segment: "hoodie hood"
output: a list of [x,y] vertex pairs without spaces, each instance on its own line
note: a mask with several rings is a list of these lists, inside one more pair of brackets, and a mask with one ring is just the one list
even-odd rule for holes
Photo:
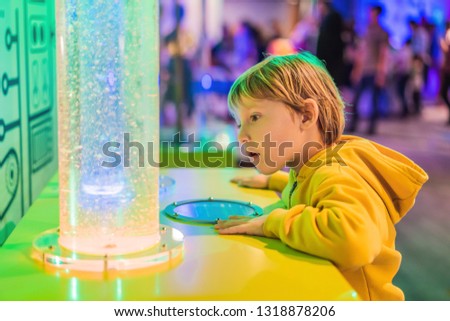
[[393,150],[366,139],[354,136],[344,135],[339,143],[333,148],[333,152],[326,156],[327,162],[334,162],[338,161],[342,166],[349,166],[354,170],[374,189],[384,202],[389,213],[391,220],[395,224],[411,209],[414,204],[417,195],[422,186],[428,179],[426,172],[411,160],[405,156]]

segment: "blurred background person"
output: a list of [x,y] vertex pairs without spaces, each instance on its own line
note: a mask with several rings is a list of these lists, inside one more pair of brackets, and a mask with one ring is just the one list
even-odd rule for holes
[[165,115],[167,104],[172,103],[175,105],[176,115],[176,129],[182,136],[184,133],[184,119],[192,116],[195,106],[192,90],[193,78],[191,60],[193,54],[195,50],[195,44],[193,39],[184,27],[183,22],[185,11],[184,7],[180,4],[176,3],[174,8],[175,22],[175,27],[164,39],[164,43],[167,49],[169,56],[168,64],[166,68],[167,72],[164,79],[167,83],[165,92],[162,101],[162,111],[163,123],[167,121]]
[[273,40],[284,38],[282,25],[278,19],[272,19],[270,25],[271,27],[270,34],[267,38],[266,43],[267,45]]
[[222,30],[222,39],[211,48],[211,66],[214,68],[221,68],[225,72],[231,75],[233,59],[234,51],[234,40],[233,35],[230,29],[227,25],[223,25]]
[[317,20],[313,14],[305,14],[297,23],[291,32],[289,38],[297,50],[305,50],[310,52],[316,54],[318,35],[318,29]]
[[294,46],[290,40],[291,39],[283,38],[278,38],[271,40],[268,44],[266,50],[267,54],[272,55],[284,55],[293,54],[297,52]]
[[242,72],[265,58],[263,53],[265,46],[261,31],[257,26],[248,21],[242,21],[236,27],[233,38],[234,49],[233,70],[233,76],[236,77],[242,73]]
[[440,95],[447,107],[449,112],[447,125],[450,125],[450,102],[448,92],[450,88],[450,20],[446,24],[446,30],[444,36],[441,40],[440,43],[444,58],[441,70],[441,86]]
[[368,28],[359,45],[355,57],[355,64],[351,74],[352,81],[356,86],[355,95],[353,101],[353,111],[352,120],[348,131],[353,132],[357,130],[359,119],[359,113],[358,106],[362,93],[367,89],[371,90],[372,94],[372,100],[369,124],[367,134],[372,135],[376,133],[376,127],[379,116],[379,99],[386,82],[386,70],[388,50],[388,42],[389,38],[388,34],[380,24],[380,17],[383,11],[381,6],[376,5],[370,8]]
[[332,0],[318,0],[317,7],[320,21],[317,45],[316,56],[320,59],[324,61],[327,69],[337,86],[340,87],[344,84],[344,49],[343,33],[344,29],[344,23],[340,14],[335,9],[332,4]]
[[266,45],[264,53],[268,55],[285,55],[292,54],[297,52],[295,45],[291,39],[285,36],[283,30],[282,25],[278,19],[271,19],[271,28],[270,32],[269,37],[267,37]]
[[358,41],[359,40],[357,34],[355,30],[355,23],[354,19],[350,19],[349,21],[345,22],[342,35],[342,39],[344,43],[343,63],[344,65],[344,86],[348,88],[352,87],[351,75],[354,65],[355,57],[357,53]]
[[428,71],[430,63],[430,58],[429,54],[430,50],[430,36],[425,26],[426,22],[424,18],[422,18],[419,23],[411,19],[409,23],[411,31],[411,44],[414,55],[416,55],[420,57],[423,63],[423,81],[425,85],[427,83],[428,75]]
[[418,115],[421,113],[422,105],[422,92],[424,85],[424,80],[423,76],[424,72],[424,63],[422,57],[419,55],[415,54],[412,61],[411,84],[412,97],[414,109],[414,115]]
[[412,67],[413,59],[413,52],[411,46],[411,41],[409,38],[398,51],[396,54],[395,59],[394,67],[396,84],[396,91],[400,101],[401,107],[401,118],[406,118],[409,114],[409,100],[407,96],[409,80],[410,80],[413,69]]

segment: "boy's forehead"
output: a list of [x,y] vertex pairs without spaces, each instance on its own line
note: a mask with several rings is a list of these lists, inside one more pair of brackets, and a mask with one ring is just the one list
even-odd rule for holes
[[284,110],[289,110],[283,102],[266,99],[243,98],[243,99],[239,101],[235,107],[231,109],[231,113],[235,119],[246,118],[250,114],[255,112],[270,113],[276,113],[281,112],[280,108]]
[[266,102],[268,101],[263,99],[258,99],[247,97],[242,97],[236,109],[240,109],[244,108],[248,109],[261,107],[265,105],[265,101]]

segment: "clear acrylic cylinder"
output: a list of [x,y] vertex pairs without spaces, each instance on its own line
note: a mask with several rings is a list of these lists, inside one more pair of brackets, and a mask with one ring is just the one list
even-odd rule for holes
[[155,245],[160,241],[159,224],[158,178],[160,170],[155,165],[159,160],[159,88],[158,84],[159,68],[159,9],[157,0],[56,0],[59,146],[60,213],[59,245],[72,251],[95,255],[119,255],[140,251]]

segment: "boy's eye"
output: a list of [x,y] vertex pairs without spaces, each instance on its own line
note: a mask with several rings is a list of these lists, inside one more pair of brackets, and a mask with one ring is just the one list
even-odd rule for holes
[[257,121],[260,117],[260,115],[251,115],[250,118],[251,121],[253,122]]

